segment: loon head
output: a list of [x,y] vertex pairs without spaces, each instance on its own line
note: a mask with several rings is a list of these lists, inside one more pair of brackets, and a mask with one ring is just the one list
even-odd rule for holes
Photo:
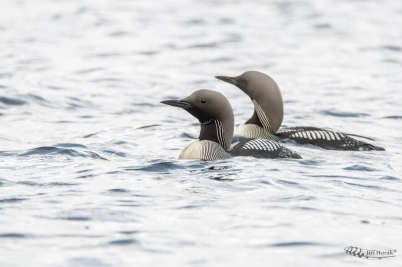
[[182,108],[198,119],[201,124],[201,129],[199,137],[200,140],[208,140],[217,142],[226,150],[230,147],[233,135],[234,127],[234,117],[232,108],[229,102],[225,96],[219,92],[205,89],[197,90],[187,97],[181,100],[172,100],[160,101],[164,104]]
[[[282,96],[279,88],[276,82],[272,78],[265,74],[257,71],[248,71],[236,77],[224,76],[215,76],[216,78],[234,85],[241,89],[244,93],[248,95],[255,105],[256,102],[268,119],[271,129],[275,133],[282,124],[284,112]],[[254,114],[245,124],[256,124],[260,126],[264,126],[264,118],[262,118],[263,114],[257,110],[255,110]]]

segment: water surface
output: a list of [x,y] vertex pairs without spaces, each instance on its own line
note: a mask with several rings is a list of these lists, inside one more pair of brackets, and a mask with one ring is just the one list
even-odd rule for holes
[[[343,252],[344,247],[353,246],[369,249],[402,249],[400,234],[402,230],[402,154],[402,44],[402,4],[397,1],[257,1],[213,1],[177,0],[153,2],[149,1],[102,1],[8,0],[1,2],[0,22],[0,266],[364,266],[377,266],[378,262],[351,257]],[[289,143],[285,145],[303,155],[303,160],[238,158],[209,162],[176,160],[180,150],[197,137],[199,127],[196,120],[184,111],[159,104],[160,100],[181,98],[200,88],[216,89],[226,95],[233,106],[237,124],[244,122],[253,112],[252,102],[241,91],[213,77],[217,75],[237,75],[247,70],[259,70],[272,76],[279,83],[285,103],[284,126],[314,126],[367,136],[375,139],[375,144],[387,148],[384,152],[353,152],[331,151]],[[385,266],[401,266],[401,255],[379,263]]]

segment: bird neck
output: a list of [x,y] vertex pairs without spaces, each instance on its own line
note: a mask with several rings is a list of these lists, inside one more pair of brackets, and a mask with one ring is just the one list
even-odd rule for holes
[[270,133],[273,134],[275,133],[272,128],[270,120],[268,116],[254,98],[252,101],[254,105],[254,113],[252,117],[245,123],[248,124],[254,124],[259,126],[263,128]]
[[255,109],[254,108],[254,112],[251,118],[244,123],[247,124],[253,124],[258,126],[263,127],[263,126],[260,120],[259,119]]
[[227,150],[226,149],[226,143],[223,124],[219,121],[219,120],[215,119],[209,121],[205,123],[201,123],[201,128],[200,133],[198,139],[201,140],[207,140],[215,142],[221,145],[223,149]]

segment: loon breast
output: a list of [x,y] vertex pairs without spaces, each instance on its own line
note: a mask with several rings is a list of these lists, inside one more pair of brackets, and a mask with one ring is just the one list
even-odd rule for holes
[[236,135],[243,136],[249,138],[258,138],[277,141],[280,139],[279,138],[264,128],[254,124],[240,124],[235,130],[234,134]]
[[178,159],[196,159],[208,161],[211,160],[224,159],[232,156],[224,150],[221,145],[215,142],[207,140],[203,140],[201,141],[196,141],[192,143],[183,149],[180,154]]

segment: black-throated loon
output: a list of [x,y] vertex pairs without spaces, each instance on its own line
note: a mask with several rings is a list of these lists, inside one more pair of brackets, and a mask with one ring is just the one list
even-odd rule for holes
[[172,100],[160,101],[164,104],[182,108],[198,119],[201,125],[200,133],[198,138],[199,140],[192,143],[183,149],[179,155],[179,159],[189,159],[212,160],[228,158],[232,156],[252,156],[258,158],[302,158],[298,154],[284,147],[275,141],[262,139],[248,138],[240,136],[233,137],[234,127],[234,117],[232,108],[226,97],[220,93],[212,90],[202,89],[194,92],[189,96],[181,100]]
[[254,105],[254,113],[251,118],[235,130],[235,134],[251,138],[262,138],[272,140],[290,139],[301,144],[310,144],[319,146],[325,149],[358,151],[361,150],[384,150],[386,149],[349,137],[353,134],[346,134],[315,127],[292,127],[279,130],[282,123],[284,112],[282,96],[278,85],[272,78],[263,73],[255,71],[248,71],[236,77],[222,76],[216,76],[216,78],[232,84],[236,86],[249,96]]

